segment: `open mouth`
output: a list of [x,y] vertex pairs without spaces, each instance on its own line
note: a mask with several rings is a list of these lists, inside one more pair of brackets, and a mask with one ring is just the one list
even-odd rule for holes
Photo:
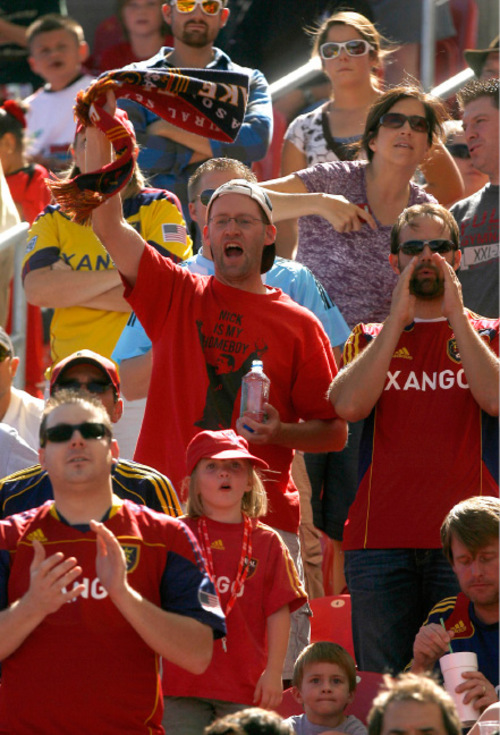
[[229,258],[233,258],[241,256],[243,252],[242,248],[236,244],[231,243],[226,245],[224,249],[224,254]]

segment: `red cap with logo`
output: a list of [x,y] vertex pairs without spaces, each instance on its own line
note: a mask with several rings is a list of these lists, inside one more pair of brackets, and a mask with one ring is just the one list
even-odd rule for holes
[[248,449],[248,442],[242,437],[238,435],[232,430],[228,430],[212,431],[206,430],[195,435],[188,445],[186,458],[187,466],[187,472],[190,476],[200,459],[204,458],[219,459],[235,459],[237,458],[249,460],[255,466],[267,469],[269,466],[264,460],[251,454]]

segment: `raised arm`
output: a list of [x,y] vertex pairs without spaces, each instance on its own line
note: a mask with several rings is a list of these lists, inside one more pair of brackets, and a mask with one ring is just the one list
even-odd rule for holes
[[447,317],[454,332],[460,357],[470,390],[474,398],[483,411],[493,416],[499,416],[499,381],[500,377],[499,360],[473,327],[464,309],[461,285],[453,268],[438,254],[433,254],[433,259],[436,265],[441,268],[444,278],[443,315]]
[[350,422],[358,421],[369,415],[383,391],[390,363],[400,336],[405,326],[413,321],[415,305],[415,297],[410,294],[409,284],[416,262],[415,257],[401,274],[393,294],[390,313],[378,335],[354,360],[338,373],[331,385],[329,397],[338,415]]
[[[119,271],[132,286],[135,284],[141,257],[145,247],[145,242],[132,226],[127,223],[123,215],[120,196],[113,196],[92,212],[92,226],[96,235],[109,253]],[[87,131],[86,146],[86,171],[98,170],[111,161],[111,146],[104,134],[94,127],[88,127]],[[108,92],[108,101],[105,108],[111,113],[115,111],[116,105],[113,94]]]

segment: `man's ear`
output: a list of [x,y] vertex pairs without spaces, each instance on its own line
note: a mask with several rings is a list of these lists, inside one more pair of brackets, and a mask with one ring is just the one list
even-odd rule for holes
[[452,265],[455,271],[459,268],[461,262],[462,254],[461,249],[456,249],[458,250],[454,251],[454,256],[453,260]]
[[193,201],[188,203],[188,208],[190,216],[192,221],[197,222],[196,211],[195,205]]
[[43,448],[39,448],[38,450],[39,464],[41,465],[42,469],[45,469],[45,449]]
[[113,460],[117,460],[119,457],[119,447],[118,443],[116,439],[112,439],[110,443],[111,452]]
[[230,12],[229,8],[223,8],[221,12],[221,21],[220,28],[223,28],[226,24],[228,20],[230,13]]
[[391,253],[389,256],[389,262],[393,271],[398,275],[402,272],[401,271],[399,267],[398,255],[396,254]]
[[171,26],[171,24],[172,11],[170,3],[165,3],[163,4],[162,5],[162,13],[166,23]]
[[123,400],[120,396],[114,404],[113,412],[111,416],[110,416],[112,423],[117,423],[123,415]]

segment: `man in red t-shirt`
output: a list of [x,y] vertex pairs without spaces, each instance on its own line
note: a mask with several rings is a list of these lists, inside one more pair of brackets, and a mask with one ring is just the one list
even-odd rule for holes
[[[281,532],[289,548],[295,543],[295,558],[298,551],[297,536],[300,516],[298,493],[290,474],[294,449],[322,452],[340,450],[345,444],[347,429],[325,396],[337,369],[329,341],[319,321],[307,310],[294,303],[278,289],[267,288],[260,275],[272,266],[275,252],[271,202],[261,188],[247,181],[227,183],[215,191],[209,204],[203,237],[212,250],[215,276],[201,277],[155,256],[150,246],[124,221],[115,196],[93,213],[93,229],[112,257],[125,283],[125,297],[129,300],[153,344],[153,366],[144,420],[134,459],[167,471],[179,488],[186,473],[185,448],[194,435],[203,429],[234,428],[249,441],[254,452],[271,466],[265,482],[271,508],[264,521]],[[232,381],[230,371],[237,372],[252,354],[262,357],[265,372],[271,380],[270,403],[266,405],[267,422],[239,421],[240,381]],[[93,169],[101,167],[106,159],[101,147],[103,135],[94,128],[88,128],[87,165]],[[220,361],[225,354],[234,359]]]
[[474,495],[498,494],[498,424],[493,417],[498,415],[498,348],[499,320],[484,319],[464,308],[456,271],[460,262],[458,225],[448,211],[439,205],[428,203],[405,209],[392,229],[390,263],[400,276],[394,291],[390,314],[383,324],[359,324],[348,339],[344,352],[345,367],[334,381],[329,396],[338,414],[350,421],[365,419],[360,455],[358,491],[345,525],[346,577],[352,600],[354,645],[359,668],[372,671],[401,670],[411,658],[413,640],[428,612],[438,601],[459,591],[455,575],[440,551],[440,525],[454,504]]

